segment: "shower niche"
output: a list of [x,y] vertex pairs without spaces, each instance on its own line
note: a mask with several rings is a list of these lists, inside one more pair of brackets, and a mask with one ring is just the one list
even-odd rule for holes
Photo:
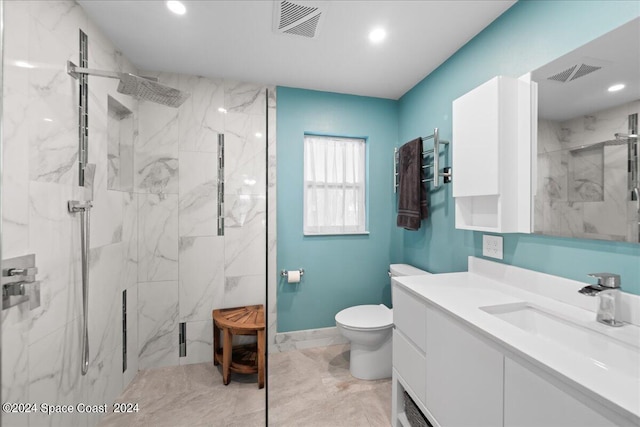
[[134,179],[134,141],[136,132],[133,112],[112,97],[108,95],[107,143],[108,155],[108,189],[113,190],[130,192],[133,191]]

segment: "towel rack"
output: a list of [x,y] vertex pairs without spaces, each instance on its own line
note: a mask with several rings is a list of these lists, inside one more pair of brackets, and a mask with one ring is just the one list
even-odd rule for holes
[[[434,134],[425,137],[421,137],[423,143],[433,138],[433,148],[421,151],[423,159],[430,154],[433,154],[433,162],[422,166],[423,169],[431,169],[433,173],[431,178],[422,179],[422,182],[433,182],[433,188],[436,189],[440,187],[440,177],[443,177],[443,183],[450,183],[452,179],[452,171],[451,167],[444,167],[441,173],[440,171],[440,161],[439,157],[440,153],[440,145],[449,146],[449,141],[439,139],[439,132],[438,128],[434,128]],[[394,193],[396,193],[399,185],[399,179],[398,164],[399,160],[398,156],[399,150],[398,148],[394,148]]]

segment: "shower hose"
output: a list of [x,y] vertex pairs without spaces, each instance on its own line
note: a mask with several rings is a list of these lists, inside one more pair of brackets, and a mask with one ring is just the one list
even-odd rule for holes
[[90,206],[80,209],[81,235],[81,251],[82,273],[82,296],[83,300],[82,343],[82,362],[81,369],[82,375],[86,374],[88,370],[89,358],[88,325],[88,296],[89,274],[88,270],[90,241],[89,239],[90,231]]

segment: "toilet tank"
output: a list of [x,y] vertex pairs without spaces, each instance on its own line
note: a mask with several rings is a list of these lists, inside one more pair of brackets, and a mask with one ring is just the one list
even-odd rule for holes
[[391,264],[389,269],[390,277],[404,276],[421,275],[432,274],[428,272],[407,264]]

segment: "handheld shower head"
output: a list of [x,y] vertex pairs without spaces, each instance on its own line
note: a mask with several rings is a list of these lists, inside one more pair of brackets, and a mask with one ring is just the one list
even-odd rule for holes
[[87,163],[84,167],[84,177],[85,199],[87,201],[93,201],[94,195],[94,181],[96,169],[96,165],[91,163]]

